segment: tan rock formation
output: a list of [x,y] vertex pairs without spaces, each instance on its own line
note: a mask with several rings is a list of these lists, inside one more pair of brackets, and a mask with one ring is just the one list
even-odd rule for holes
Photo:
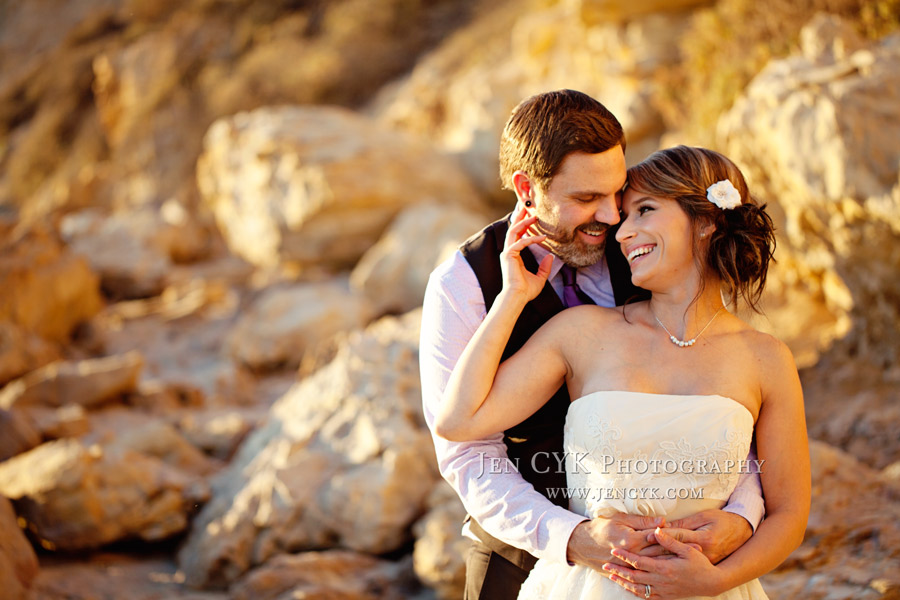
[[203,592],[186,588],[183,584],[183,577],[172,560],[157,555],[144,557],[131,553],[100,552],[89,553],[67,560],[46,559],[33,585],[31,600],[95,600],[99,598],[114,600],[179,600],[232,600],[225,592]]
[[163,296],[113,305],[90,322],[92,334],[105,354],[116,355],[138,350],[144,358],[146,368],[142,371],[141,390],[132,401],[151,410],[155,402],[172,404],[195,405],[207,398],[235,399],[243,394],[240,373],[233,361],[222,350],[239,306],[239,296],[234,289],[204,284],[204,277],[197,273],[197,285],[184,289],[168,288]]
[[35,428],[30,419],[25,416],[21,411],[12,411],[0,408],[0,462],[5,460],[35,447],[41,443],[42,439],[41,433]]
[[72,405],[91,407],[99,405],[136,388],[144,360],[139,352],[132,352],[124,355],[79,361],[59,361],[32,372],[8,385],[0,391],[0,408],[23,408],[31,406],[58,407]]
[[214,482],[214,495],[195,520],[189,537],[179,553],[179,563],[190,585],[219,587],[233,581],[250,568],[279,553],[335,545],[363,552],[382,553],[396,549],[408,540],[410,524],[424,511],[426,499],[437,477],[430,435],[424,428],[421,414],[417,354],[419,313],[411,313],[400,319],[389,318],[376,322],[363,333],[353,334],[332,362],[295,386],[273,406],[268,419],[244,441],[236,457]]
[[[92,62],[94,100],[105,143],[109,149],[109,168],[98,175],[98,190],[115,208],[140,207],[156,209],[168,202],[186,211],[193,211],[197,198],[193,177],[195,161],[201,150],[203,132],[214,119],[195,87],[183,83],[196,77],[196,69],[212,59],[217,52],[225,52],[233,33],[225,18],[203,14],[194,3],[184,3],[186,8],[170,16],[161,27],[148,27],[143,34],[116,45],[110,45],[96,54]],[[204,237],[190,234],[199,230],[185,227],[184,248],[188,256],[202,254]]]
[[191,444],[218,459],[227,459],[232,456],[240,443],[262,420],[266,413],[263,407],[246,409],[226,408],[214,408],[203,410],[187,411],[178,419],[177,426],[179,431]]
[[28,232],[13,240],[5,240],[0,246],[0,289],[4,290],[0,298],[0,321],[6,321],[51,340],[65,340],[76,325],[95,315],[102,307],[97,276],[91,271],[84,259],[66,251],[56,238],[44,228]]
[[650,14],[690,9],[700,6],[712,4],[713,0],[567,0],[566,4],[570,5],[581,17],[587,23],[599,24],[611,21],[625,20]]
[[812,464],[812,506],[804,543],[774,572],[763,578],[763,585],[771,597],[786,598],[802,597],[817,600],[839,597],[843,598],[892,597],[900,588],[900,554],[897,550],[900,546],[900,503],[899,488],[849,455],[827,444],[813,440],[810,445]]
[[840,358],[829,355],[812,368],[800,370],[806,402],[806,416],[808,431],[812,437],[837,447],[874,469],[882,469],[897,461],[900,456],[900,437],[896,436],[900,416],[900,367],[886,369],[870,360]]
[[351,285],[366,295],[373,303],[377,313],[403,313],[421,305],[429,275],[438,264],[456,250],[457,246],[485,226],[492,219],[482,212],[455,205],[443,206],[432,204],[423,204],[410,207],[401,212],[377,244],[367,251],[357,264],[350,276]]
[[462,536],[461,530],[466,511],[455,491],[443,479],[436,484],[429,497],[428,504],[429,512],[413,526],[416,539],[413,553],[414,569],[419,579],[429,587],[435,589],[439,597],[448,600],[463,597],[465,582],[465,555],[471,544],[471,540]]
[[86,410],[81,405],[69,404],[56,408],[36,405],[25,408],[21,411],[26,415],[31,425],[39,434],[42,441],[47,441],[69,437],[77,437],[88,432],[91,427]]
[[210,129],[205,138],[205,150],[198,163],[198,182],[205,201],[211,208],[232,251],[255,264],[271,268],[281,261],[350,267],[375,242],[401,208],[422,201],[476,205],[478,199],[466,176],[453,160],[436,153],[428,145],[386,129],[354,113],[336,108],[285,107],[262,109],[218,121]]
[[60,358],[59,348],[35,334],[27,332],[19,326],[7,321],[0,321],[0,385],[3,385],[9,381]]
[[136,538],[152,541],[164,539],[183,530],[187,526],[189,514],[208,497],[209,491],[205,481],[169,466],[157,459],[132,451],[106,451],[98,445],[88,447],[73,438],[46,443],[0,464],[0,493],[10,498],[29,529],[46,549],[74,550],[98,547],[117,540]]
[[154,243],[154,237],[163,237],[163,225],[153,212],[149,217],[139,211],[132,214],[108,214],[95,209],[87,209],[66,216],[62,220],[60,228],[63,236],[72,251],[87,258],[93,270],[100,275],[103,289],[108,295],[118,299],[140,298],[159,295],[165,287],[167,273],[173,268],[169,255]]
[[218,468],[219,464],[207,456],[191,443],[172,425],[161,418],[156,418],[123,408],[118,407],[94,413],[91,417],[91,430],[79,440],[86,447],[100,446],[105,453],[117,455],[132,452],[155,459],[182,473],[200,478],[209,476]]
[[11,504],[6,498],[0,496],[0,587],[3,591],[3,598],[7,600],[28,600],[31,596],[29,590],[38,571],[38,561],[33,549],[18,525],[16,517]]
[[719,135],[727,154],[745,168],[760,196],[777,206],[776,215],[783,243],[779,258],[785,258],[791,279],[813,297],[823,298],[827,309],[834,315],[832,337],[843,334],[853,324],[849,345],[887,365],[897,363],[900,344],[900,289],[896,275],[900,265],[900,126],[900,38],[896,34],[866,48],[852,28],[830,17],[818,16],[803,30],[804,55],[771,62],[719,122]]
[[[482,192],[505,210],[512,206],[511,194],[501,192],[498,180],[498,149],[501,132],[512,108],[525,97],[549,90],[567,88],[581,90],[600,100],[620,119],[627,134],[629,163],[641,159],[657,148],[662,129],[662,120],[653,104],[653,74],[679,58],[677,41],[688,20],[687,13],[653,14],[635,17],[627,22],[596,21],[574,3],[532,3],[501,3],[418,62],[411,74],[379,94],[369,109],[382,121],[425,137],[448,151],[457,153]],[[617,3],[624,8],[632,4]]]
[[305,352],[330,341],[336,334],[364,327],[374,314],[371,304],[365,297],[350,290],[345,281],[336,280],[331,282],[300,284],[288,287],[276,287],[266,290],[241,317],[228,337],[228,350],[235,359],[253,368],[264,368],[284,365],[299,366]]
[[408,597],[397,583],[401,576],[402,566],[364,554],[339,550],[311,552],[293,555],[283,554],[274,557],[261,566],[250,572],[230,589],[232,600],[287,600],[298,598],[313,600],[399,600]]

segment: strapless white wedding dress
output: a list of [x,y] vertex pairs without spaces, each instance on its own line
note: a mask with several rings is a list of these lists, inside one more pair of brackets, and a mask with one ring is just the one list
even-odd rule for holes
[[[568,494],[570,510],[589,517],[609,516],[616,512],[665,517],[670,521],[704,510],[723,507],[737,483],[747,458],[754,426],[752,414],[742,404],[723,396],[694,396],[615,391],[602,391],[589,394],[572,402],[567,415],[564,436],[568,488],[559,492]],[[574,566],[540,559],[519,591],[519,600],[634,600],[635,596],[590,568],[578,565]],[[757,579],[715,597],[724,600],[758,600],[768,598]]]

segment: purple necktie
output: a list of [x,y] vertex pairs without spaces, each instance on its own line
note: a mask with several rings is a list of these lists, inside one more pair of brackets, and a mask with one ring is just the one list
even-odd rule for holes
[[581,290],[576,281],[576,272],[575,268],[565,263],[560,270],[564,284],[562,300],[565,308],[587,304],[595,305],[595,303],[588,295]]

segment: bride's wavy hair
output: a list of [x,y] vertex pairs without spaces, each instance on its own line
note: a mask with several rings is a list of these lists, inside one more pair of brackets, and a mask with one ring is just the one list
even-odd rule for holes
[[[684,146],[678,146],[656,152],[642,162],[628,170],[627,186],[648,195],[676,200],[694,224],[691,241],[701,270],[704,265],[720,278],[731,304],[736,307],[740,297],[755,311],[759,312],[758,304],[764,288],[768,269],[775,247],[774,227],[771,217],[751,194],[741,171],[731,160],[713,150]],[[712,185],[727,178],[740,193],[741,205],[733,209],[723,210],[707,198],[707,189]],[[699,229],[710,224],[715,226],[705,250],[699,236]]]

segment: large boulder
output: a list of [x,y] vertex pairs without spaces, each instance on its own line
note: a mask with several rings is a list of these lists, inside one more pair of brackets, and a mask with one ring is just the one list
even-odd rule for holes
[[490,219],[482,212],[455,205],[443,206],[432,204],[422,204],[407,208],[399,215],[378,243],[366,252],[351,273],[350,284],[371,299],[378,313],[404,313],[421,305],[429,276],[436,266],[457,249],[458,245],[485,226]]
[[895,276],[900,266],[900,131],[900,34],[867,45],[850,26],[834,17],[819,15],[801,33],[803,53],[769,63],[720,121],[718,134],[725,152],[744,168],[759,196],[773,203],[782,244],[778,255],[789,267],[784,279],[805,289],[808,295],[822,299],[835,324],[835,337],[852,328],[848,341],[853,352],[865,353],[883,365],[895,364],[900,356],[900,280]]
[[46,443],[0,464],[0,493],[13,500],[17,512],[40,543],[47,549],[78,550],[97,547],[119,540],[137,538],[149,541],[163,540],[187,528],[189,514],[208,497],[209,490],[204,480],[173,467],[156,458],[125,448],[105,449],[96,444],[89,446],[74,438]]
[[332,362],[294,386],[272,408],[267,420],[245,440],[232,462],[213,482],[214,496],[193,522],[192,530],[178,556],[189,585],[219,587],[233,581],[250,568],[279,553],[335,546],[371,553],[392,552],[410,541],[410,524],[424,512],[426,499],[437,477],[432,441],[423,423],[417,361],[419,315],[418,311],[399,319],[387,318],[350,337]]
[[29,590],[34,579],[38,572],[38,562],[34,551],[19,526],[12,506],[7,498],[0,496],[0,587],[3,591],[3,598],[7,600],[27,600],[31,597]]
[[199,187],[232,251],[258,266],[271,267],[284,262],[350,267],[378,239],[397,213],[405,206],[427,200],[476,206],[479,200],[467,177],[454,160],[438,153],[425,143],[380,126],[359,114],[335,107],[282,107],[261,109],[218,120],[207,132],[197,170]]
[[0,241],[0,301],[0,321],[8,321],[28,332],[33,332],[47,339],[61,341],[66,340],[75,326],[93,316],[102,309],[103,303],[99,291],[99,281],[84,259],[68,252],[49,230],[41,228],[32,230],[14,239]]
[[370,301],[365,297],[350,290],[345,281],[336,280],[319,283],[298,284],[286,287],[275,287],[265,290],[240,318],[229,335],[227,341],[229,353],[239,362],[255,368],[289,365],[295,367],[300,364],[305,352],[330,341],[336,334],[364,327],[374,315]]

